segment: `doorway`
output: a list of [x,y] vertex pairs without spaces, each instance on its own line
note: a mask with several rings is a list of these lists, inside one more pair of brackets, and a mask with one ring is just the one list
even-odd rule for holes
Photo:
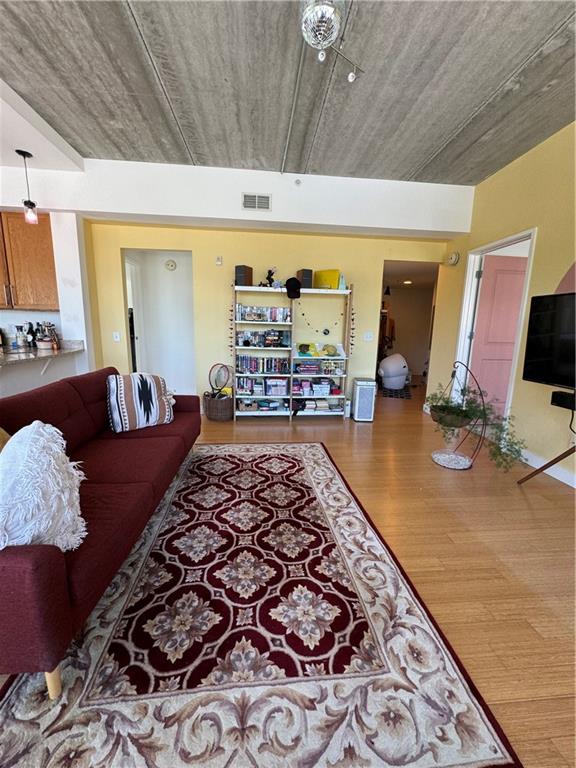
[[504,416],[508,415],[514,386],[515,373],[520,353],[519,340],[527,302],[527,292],[535,232],[529,231],[481,248],[469,254],[457,357],[471,368],[497,413]]
[[160,375],[165,379],[169,389],[179,394],[196,394],[196,380],[194,344],[193,287],[192,253],[183,251],[145,250],[124,249],[123,253],[127,322],[130,335],[129,342],[129,351],[132,370]]
[[[438,263],[407,261],[385,261],[383,271],[382,294],[378,351],[378,368],[380,369],[382,360],[394,354],[399,354],[406,360],[409,377],[408,384],[415,385],[424,384],[428,374],[438,268]],[[382,384],[381,376],[378,376],[379,384]],[[391,392],[388,396],[397,396]]]

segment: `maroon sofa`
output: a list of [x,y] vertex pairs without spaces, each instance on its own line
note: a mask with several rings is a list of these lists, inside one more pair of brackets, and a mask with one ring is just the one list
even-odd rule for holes
[[10,434],[37,419],[62,430],[70,459],[79,461],[86,476],[80,487],[81,512],[87,524],[88,534],[78,549],[64,553],[55,546],[39,545],[8,547],[0,551],[0,673],[46,672],[50,697],[58,696],[60,687],[58,667],[72,639],[81,627],[129,553],[200,432],[199,397],[177,395],[173,423],[117,434],[111,431],[108,422],[106,398],[106,378],[118,372],[113,367],[69,378],[17,395],[0,399],[0,426]]

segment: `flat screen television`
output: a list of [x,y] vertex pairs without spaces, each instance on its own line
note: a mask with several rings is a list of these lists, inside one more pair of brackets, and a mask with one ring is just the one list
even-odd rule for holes
[[572,389],[576,387],[575,376],[575,349],[576,293],[565,293],[532,297],[530,311],[523,374],[524,380]]

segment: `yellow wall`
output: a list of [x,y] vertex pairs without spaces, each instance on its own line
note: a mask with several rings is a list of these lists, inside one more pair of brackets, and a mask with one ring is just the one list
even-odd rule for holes
[[[213,362],[232,362],[229,344],[230,325],[229,321],[235,264],[246,264],[253,267],[255,283],[263,279],[269,266],[277,266],[279,279],[285,280],[301,268],[340,268],[348,283],[354,284],[355,344],[350,366],[350,376],[375,376],[383,260],[442,261],[446,247],[444,242],[400,240],[373,238],[164,227],[94,222],[87,222],[87,252],[92,283],[92,303],[98,315],[94,327],[99,330],[95,348],[101,350],[96,365],[113,365],[123,372],[128,372],[128,348],[126,342],[125,292],[121,251],[125,249],[191,250],[193,257],[194,340],[197,363],[197,390],[202,393],[207,387],[207,373]],[[315,328],[324,328],[334,313],[326,311],[326,299],[306,297],[305,309]],[[305,330],[295,332],[295,341],[329,341],[330,337],[315,334],[300,324]],[[123,333],[123,343],[113,342],[111,333],[117,329]],[[372,342],[362,341],[366,330],[375,334]],[[224,266],[216,266],[216,256],[223,256]],[[337,301],[336,297],[328,297],[327,302]]]
[[[458,250],[464,257],[456,268],[440,266],[435,333],[433,344],[429,388],[433,389],[439,381],[447,382],[456,347],[466,264],[466,254],[483,246],[532,228],[537,229],[534,255],[529,285],[529,296],[554,293],[562,278],[574,262],[575,252],[575,168],[574,123],[551,137],[477,186],[475,193],[471,233],[448,244],[447,251]],[[521,352],[512,403],[512,413],[516,417],[518,432],[527,440],[528,450],[545,459],[551,459],[569,446],[568,411],[550,406],[551,387],[523,381],[521,377],[527,322],[527,316],[520,340]],[[567,460],[562,466],[573,471],[574,464]]]

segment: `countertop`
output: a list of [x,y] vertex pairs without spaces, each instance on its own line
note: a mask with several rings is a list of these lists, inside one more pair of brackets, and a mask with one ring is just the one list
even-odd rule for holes
[[57,350],[31,348],[33,349],[23,349],[16,351],[11,350],[0,352],[0,368],[8,366],[31,362],[37,360],[45,362],[66,355],[79,353],[85,350],[84,341],[61,341],[61,348]]

